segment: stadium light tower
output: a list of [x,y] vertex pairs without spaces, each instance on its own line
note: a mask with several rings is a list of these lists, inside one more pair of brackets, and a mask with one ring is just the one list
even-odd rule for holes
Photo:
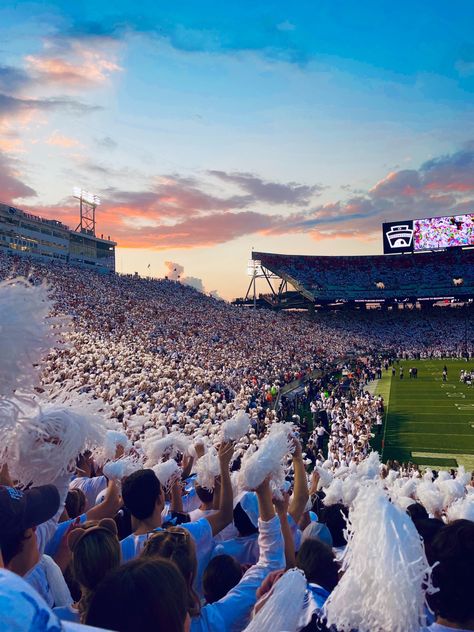
[[80,203],[80,222],[76,229],[76,232],[86,233],[95,237],[95,214],[96,208],[100,203],[100,198],[96,195],[77,187],[75,187],[73,191],[74,198],[78,199]]

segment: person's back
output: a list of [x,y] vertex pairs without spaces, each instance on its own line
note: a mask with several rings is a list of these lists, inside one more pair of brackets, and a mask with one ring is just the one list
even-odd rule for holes
[[428,597],[428,602],[436,617],[436,622],[429,628],[430,632],[474,630],[474,602],[472,594],[474,559],[474,522],[467,520],[457,520],[441,529],[433,539],[430,549],[430,563],[434,564],[432,576],[433,586],[439,590]]

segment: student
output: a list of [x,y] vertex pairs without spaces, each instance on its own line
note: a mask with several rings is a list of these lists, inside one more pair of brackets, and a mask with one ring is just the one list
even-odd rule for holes
[[196,570],[196,548],[192,539],[186,536],[184,527],[176,527],[154,533],[146,545],[143,555],[160,558],[165,556],[175,562],[182,573],[187,587],[186,591],[188,610],[192,617],[191,632],[228,632],[243,628],[256,601],[256,593],[262,582],[271,571],[285,567],[284,547],[280,524],[274,510],[269,482],[265,480],[256,490],[260,517],[258,521],[260,554],[258,562],[245,573],[240,581],[226,596],[215,602],[201,608],[194,592],[193,587]]
[[85,512],[95,505],[96,499],[100,492],[106,489],[107,485],[107,479],[104,475],[96,476],[94,462],[90,451],[86,451],[77,458],[76,463],[76,476],[69,485],[69,490],[77,489],[81,490],[85,496],[86,500]]
[[141,558],[133,560],[109,573],[99,585],[92,595],[85,618],[86,624],[120,632],[189,632],[189,617],[187,613],[186,602],[183,597],[186,593],[186,587],[182,575],[173,563],[168,560],[163,560]]
[[104,519],[98,522],[81,525],[70,532],[68,538],[68,545],[72,554],[71,567],[73,579],[79,584],[81,596],[78,602],[69,607],[55,608],[55,613],[60,619],[78,622],[83,622],[92,593],[103,578],[111,571],[120,566],[120,545],[117,536],[117,528],[115,522],[111,519]]
[[[138,556],[152,533],[162,529],[162,515],[165,499],[164,492],[154,471],[150,469],[144,469],[134,473],[123,481],[122,490],[123,502],[132,515],[132,534],[121,541],[122,562],[126,562]],[[210,558],[213,546],[213,537],[227,526],[232,520],[233,495],[229,467],[233,452],[233,445],[229,443],[222,443],[219,449],[219,456],[221,475],[221,491],[219,509],[214,513],[196,521],[187,523],[183,525],[194,539],[198,553],[198,570],[196,578],[196,588],[200,591],[202,574]]]
[[59,567],[49,556],[41,555],[36,534],[36,527],[47,522],[57,514],[60,506],[60,495],[55,485],[44,485],[24,491],[8,486],[0,486],[0,547],[2,551],[4,567],[24,578],[44,599],[49,606],[58,605],[65,605],[72,600]]
[[457,520],[442,528],[432,540],[430,550],[430,563],[434,564],[432,576],[433,586],[439,590],[432,595],[428,595],[428,602],[436,617],[436,622],[429,628],[429,632],[461,632],[474,630],[474,602],[472,594],[472,576],[474,565],[474,522],[467,520]]

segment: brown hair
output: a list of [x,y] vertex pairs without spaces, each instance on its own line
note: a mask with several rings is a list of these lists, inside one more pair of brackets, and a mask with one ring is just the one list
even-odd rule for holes
[[296,562],[296,566],[303,571],[308,582],[318,584],[330,592],[334,589],[338,582],[339,576],[339,567],[331,547],[317,539],[307,538],[302,544],[298,552]]
[[110,572],[98,586],[91,597],[85,619],[85,624],[120,632],[183,632],[187,614],[186,605],[182,597],[186,590],[185,581],[176,566],[170,561],[157,558],[146,559],[142,557],[131,561]]
[[188,596],[187,606],[190,616],[197,616],[200,611],[200,602],[193,586],[197,571],[197,562],[195,544],[191,534],[185,529],[181,527],[171,527],[167,529],[154,532],[149,538],[146,543],[141,557],[159,557],[168,559],[174,562],[180,571],[186,583]]
[[92,593],[101,580],[112,570],[120,566],[121,558],[121,551],[115,523],[112,519],[104,519],[98,522],[85,523],[79,527],[72,530],[68,538],[68,545],[72,553],[71,569],[74,580],[80,585],[81,597],[78,603],[78,607],[82,623]]

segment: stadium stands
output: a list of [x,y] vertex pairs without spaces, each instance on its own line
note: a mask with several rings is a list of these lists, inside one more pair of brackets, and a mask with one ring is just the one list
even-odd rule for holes
[[251,253],[253,260],[260,261],[263,267],[290,283],[299,291],[311,300],[326,302],[341,300],[353,301],[360,300],[371,300],[449,298],[472,298],[474,294],[474,249],[451,249],[443,252],[427,253],[411,255],[378,256],[310,256],[286,255],[256,252]]

